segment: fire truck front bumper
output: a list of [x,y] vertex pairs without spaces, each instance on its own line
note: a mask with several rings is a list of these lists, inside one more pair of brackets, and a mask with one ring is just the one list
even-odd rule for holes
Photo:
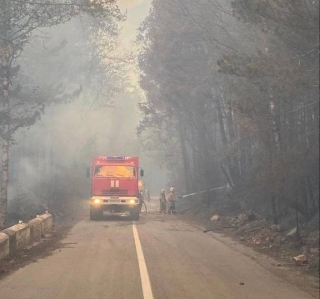
[[125,211],[129,211],[135,209],[140,205],[140,201],[139,198],[135,197],[92,197],[90,200],[90,205],[91,209],[95,209],[108,211],[118,211],[120,212]]

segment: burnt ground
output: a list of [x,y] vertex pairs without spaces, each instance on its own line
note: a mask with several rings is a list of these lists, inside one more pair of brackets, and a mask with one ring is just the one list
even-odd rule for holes
[[[302,237],[299,241],[294,236],[288,237],[286,232],[275,230],[273,225],[269,223],[264,219],[258,219],[254,221],[241,224],[236,220],[237,216],[219,216],[218,221],[210,221],[210,216],[203,213],[193,213],[189,212],[179,216],[186,220],[201,226],[204,233],[214,232],[230,237],[244,245],[249,247],[260,253],[275,259],[278,261],[272,266],[279,267],[285,267],[297,270],[306,275],[314,276],[319,278],[319,257],[320,253],[319,242],[319,230],[315,231],[310,234],[313,238]],[[293,258],[300,255],[305,255],[308,260],[304,263],[297,263]]]
[[190,213],[187,214],[179,215],[179,217],[188,223],[195,226],[204,233],[210,235],[215,239],[226,245],[245,256],[249,257],[262,267],[282,279],[302,289],[310,294],[315,298],[319,298],[320,287],[319,282],[319,254],[312,255],[306,254],[308,258],[308,263],[297,265],[293,259],[293,257],[302,253],[303,252],[301,244],[295,244],[295,242],[284,242],[280,249],[275,246],[270,248],[271,243],[262,242],[258,245],[253,243],[251,239],[256,240],[256,236],[260,234],[259,230],[253,232],[256,234],[243,235],[235,233],[236,229],[228,227],[224,228],[221,224],[213,223],[209,219],[204,219],[202,214],[201,216]]

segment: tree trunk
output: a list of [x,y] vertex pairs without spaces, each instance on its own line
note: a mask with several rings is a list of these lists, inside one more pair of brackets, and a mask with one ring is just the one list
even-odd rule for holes
[[[228,143],[228,141],[223,118],[221,103],[219,96],[216,101],[216,106],[218,115],[218,119],[220,128],[220,132],[222,140],[223,145],[225,148],[225,152],[227,152],[229,148]],[[222,167],[223,170],[230,185],[230,186],[234,186],[236,181],[231,161],[229,154],[227,154],[226,160],[227,168],[229,172],[230,176],[227,174],[226,170]],[[222,165],[222,163],[219,164]]]
[[[2,114],[3,114],[1,138],[2,145],[1,168],[0,205],[0,231],[4,226],[6,221],[7,211],[8,193],[9,171],[9,153],[11,134],[10,121],[10,100],[9,96],[10,74],[10,59],[12,59],[13,51],[12,45],[9,43],[9,39],[7,38],[8,30],[9,26],[10,28],[9,18],[6,19],[5,25],[1,28],[2,32],[1,34],[4,39],[0,49],[0,53],[2,53],[0,62],[1,70],[0,84],[2,84]],[[7,2],[5,1],[2,5],[2,10],[7,16],[10,15],[10,10]]]
[[271,199],[272,206],[273,222],[275,224],[279,224],[278,216],[277,211],[276,203],[276,199],[274,195],[272,195],[272,201]]
[[[273,191],[271,191],[271,209],[273,217],[273,220],[274,224],[278,224],[279,220],[278,221],[278,216],[276,203],[276,199],[275,195]],[[268,134],[269,152],[269,161],[270,165],[269,166],[271,170],[273,166],[273,158],[272,147],[272,143],[270,134]]]
[[217,98],[216,102],[216,106],[218,115],[218,119],[220,128],[220,132],[223,144],[226,148],[227,150],[228,144],[227,137],[224,123],[223,118],[221,105],[220,98]]
[[[231,148],[236,146],[235,144],[234,144],[236,140],[236,136],[234,127],[233,112],[231,104],[230,105],[229,103],[226,117],[227,119],[227,123],[230,141],[230,146]],[[234,175],[238,181],[240,177],[239,164],[239,158],[238,160],[239,151],[238,153],[239,147],[237,146],[237,150],[233,151],[236,152],[232,155],[231,160],[232,169],[234,173]]]
[[314,212],[315,213],[317,212],[317,208],[314,196],[312,183],[311,182],[310,176],[308,174],[306,178],[307,188],[310,200],[312,204],[312,209]]
[[297,240],[300,240],[301,239],[300,232],[300,228],[299,217],[299,213],[296,209],[295,213],[296,215],[296,228],[297,226],[296,236]]
[[309,219],[310,220],[309,208],[308,195],[306,187],[306,181],[302,179],[301,178],[300,183],[301,194],[304,206],[305,212],[305,216],[308,222]]
[[2,84],[3,92],[3,114],[5,115],[3,131],[2,144],[1,171],[1,175],[2,179],[1,183],[0,202],[0,230],[4,227],[6,219],[7,210],[8,194],[9,170],[9,159],[10,137],[10,108],[9,89],[8,70],[6,66]]
[[182,123],[180,122],[182,122],[180,117],[178,117],[178,122],[179,136],[182,154],[183,163],[184,171],[185,183],[186,191],[189,192],[192,190],[192,184],[190,174],[191,176],[190,170],[190,166],[188,156],[187,149],[185,141],[185,134]]

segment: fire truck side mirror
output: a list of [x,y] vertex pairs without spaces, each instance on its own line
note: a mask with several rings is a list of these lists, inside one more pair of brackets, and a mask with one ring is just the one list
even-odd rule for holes
[[140,171],[140,177],[143,177],[144,175],[144,170],[142,168]]
[[87,168],[86,171],[86,177],[89,178],[90,178],[90,168]]

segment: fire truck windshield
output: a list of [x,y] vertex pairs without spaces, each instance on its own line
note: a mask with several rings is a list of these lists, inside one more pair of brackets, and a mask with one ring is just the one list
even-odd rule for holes
[[131,166],[117,165],[103,165],[101,166],[96,166],[95,169],[95,177],[108,178],[132,178],[136,177],[136,174],[135,167]]

